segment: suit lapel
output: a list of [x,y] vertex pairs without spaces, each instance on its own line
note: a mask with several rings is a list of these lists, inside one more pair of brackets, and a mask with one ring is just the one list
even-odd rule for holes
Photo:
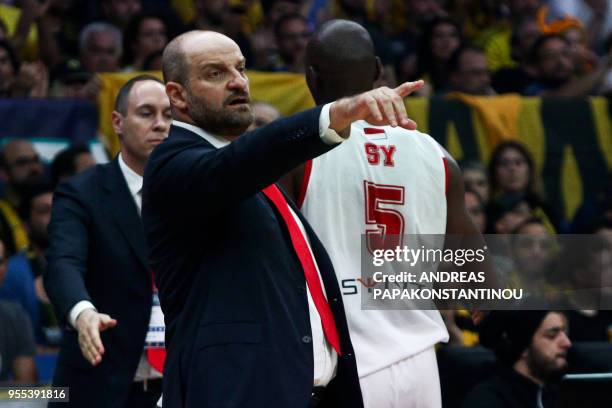
[[119,166],[118,160],[116,157],[107,167],[107,172],[104,186],[107,194],[108,204],[107,209],[113,222],[115,223],[126,239],[128,243],[147,272],[150,269],[147,261],[147,252],[143,225],[137,210],[136,204],[129,190],[124,176]]

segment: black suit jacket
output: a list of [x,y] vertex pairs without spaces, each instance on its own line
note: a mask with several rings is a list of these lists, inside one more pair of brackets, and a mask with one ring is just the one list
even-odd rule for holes
[[[143,218],[166,324],[166,345],[168,352],[164,381],[164,407],[308,407],[313,384],[313,354],[305,278],[282,219],[261,191],[295,166],[332,148],[321,141],[318,126],[320,108],[316,108],[241,136],[228,146],[217,149],[199,135],[178,126],[171,127],[169,138],[155,149],[145,169]],[[340,335],[342,354],[338,361],[337,376],[327,389],[326,404],[335,407],[361,407],[362,403],[356,367],[340,293],[332,265],[320,241],[297,209],[293,207],[306,229]]]
[[[134,200],[129,191],[117,159],[110,163],[97,166],[72,178],[58,187],[54,196],[52,218],[49,227],[50,247],[48,251],[48,265],[44,280],[46,290],[65,328],[54,378],[53,386],[70,386],[70,405],[62,403],[57,406],[92,407],[120,407],[125,401],[141,355],[150,317],[152,297],[152,279],[149,268],[143,228]],[[82,355],[78,343],[78,334],[67,321],[69,311],[80,300],[90,300],[100,313],[106,313],[118,321],[117,326],[103,332],[101,336],[105,351],[101,364],[94,368]]]

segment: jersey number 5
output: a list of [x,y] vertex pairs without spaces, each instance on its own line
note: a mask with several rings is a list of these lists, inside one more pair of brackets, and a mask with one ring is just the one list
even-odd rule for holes
[[394,249],[402,244],[405,224],[403,216],[399,211],[388,208],[383,208],[382,205],[403,205],[405,193],[404,187],[400,186],[377,184],[368,181],[364,181],[364,186],[365,202],[366,206],[365,211],[366,224],[374,226],[373,228],[366,228],[366,240],[368,249],[371,253],[376,249]]

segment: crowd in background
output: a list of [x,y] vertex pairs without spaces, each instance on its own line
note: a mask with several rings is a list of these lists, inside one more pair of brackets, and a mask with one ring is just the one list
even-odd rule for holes
[[[392,86],[402,81],[424,78],[427,85],[418,95],[433,96],[455,91],[482,96],[513,92],[531,96],[577,97],[612,94],[612,1],[600,0],[253,0],[194,0],[192,8],[175,6],[189,2],[150,0],[112,0],[90,1],[58,0],[0,0],[0,97],[65,97],[95,100],[101,85],[96,73],[160,70],[162,50],[174,36],[194,28],[222,32],[237,41],[251,70],[303,73],[305,45],[314,29],[329,18],[347,18],[358,22],[369,30],[385,70],[381,84]],[[0,336],[0,353],[4,353],[0,379],[36,382],[35,353],[55,350],[59,343],[61,333],[41,281],[48,244],[47,233],[54,187],[62,180],[95,164],[86,147],[72,147],[59,154],[50,166],[44,166],[37,152],[28,141],[14,140],[1,147],[0,166],[4,197],[0,202],[0,299],[15,302],[22,307],[0,307],[0,324],[10,327],[15,337]],[[596,196],[586,198],[573,220],[565,220],[547,201],[532,158],[526,148],[518,142],[504,142],[496,147],[487,166],[478,162],[460,162],[466,184],[465,200],[467,209],[482,232],[513,237],[500,248],[497,266],[515,287],[533,288],[546,284],[558,269],[553,236],[561,232],[596,234],[602,238],[594,248],[593,260],[609,259],[612,252],[612,176],[608,176],[607,187]],[[577,302],[574,311],[567,313],[571,340],[609,342],[612,338],[612,318],[608,312],[593,310]],[[477,329],[466,312],[443,313],[451,336],[451,345],[472,346],[478,343]],[[259,103],[256,110],[256,125],[264,124],[280,116],[274,107]],[[611,263],[595,266],[602,270],[612,268]],[[533,277],[527,283],[519,271]],[[568,271],[568,279],[579,279]]]
[[303,57],[308,38],[316,27],[330,18],[348,18],[368,28],[385,69],[384,82],[390,85],[422,77],[429,85],[418,94],[433,95],[456,91],[479,95],[491,95],[512,92],[528,95],[582,96],[609,93],[612,89],[612,8],[607,0],[286,0],[199,0],[189,1],[127,0],[76,1],[72,0],[5,0],[0,3],[0,95],[6,97],[41,97],[48,96],[94,98],[100,86],[94,73],[143,70],[160,70],[161,50],[176,34],[194,29],[208,29],[224,33],[238,42],[246,59],[248,68],[265,71],[304,72]]

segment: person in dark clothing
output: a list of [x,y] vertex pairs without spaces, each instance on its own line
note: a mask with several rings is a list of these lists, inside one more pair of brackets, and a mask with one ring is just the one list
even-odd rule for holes
[[483,408],[487,407],[506,408],[546,408],[555,406],[555,400],[557,393],[555,382],[562,377],[567,368],[567,353],[572,344],[566,333],[568,329],[566,316],[561,312],[541,310],[534,311],[516,310],[492,311],[484,320],[480,329],[480,342],[495,352],[498,362],[494,375],[491,379],[479,385],[469,393],[462,408]]

